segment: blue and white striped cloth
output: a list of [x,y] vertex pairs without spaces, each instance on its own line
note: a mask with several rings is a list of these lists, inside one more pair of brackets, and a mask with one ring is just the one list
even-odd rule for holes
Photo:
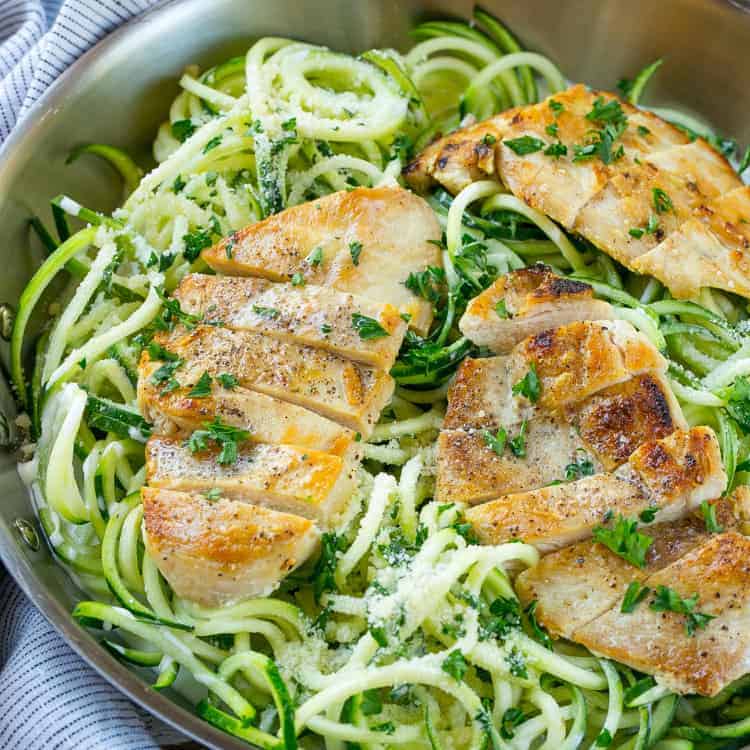
[[[164,745],[181,743],[185,739],[127,700],[81,660],[28,601],[0,566],[0,749],[9,750],[155,750]],[[157,4],[157,0],[0,0],[0,144],[39,96],[78,57],[115,28]]]

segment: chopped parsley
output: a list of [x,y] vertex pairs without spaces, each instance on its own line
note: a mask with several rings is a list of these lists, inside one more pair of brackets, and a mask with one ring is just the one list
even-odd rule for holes
[[292,131],[296,130],[297,125],[295,117],[292,117],[282,123],[281,126],[282,130],[287,131]]
[[195,132],[196,127],[190,119],[185,119],[181,120],[178,120],[171,124],[171,132],[174,138],[180,142],[185,142]]
[[628,519],[619,514],[613,528],[598,526],[593,529],[593,536],[594,540],[604,545],[621,557],[632,564],[641,568],[645,567],[646,561],[646,554],[653,541],[653,537],[637,532],[637,519]]
[[167,361],[175,361],[179,360],[178,355],[169,351],[153,340],[147,344],[146,348],[151,359],[159,359]]
[[513,395],[521,395],[527,398],[530,402],[535,403],[538,401],[541,390],[541,385],[538,376],[535,364],[532,363],[529,370],[522,379],[515,383],[512,388]]
[[349,249],[352,262],[354,266],[359,266],[360,257],[362,250],[362,243],[358,241],[354,241],[349,244]]
[[736,377],[734,384],[728,394],[728,402],[726,408],[730,415],[737,423],[744,435],[750,433],[750,379],[745,375]]
[[204,496],[210,501],[215,502],[221,498],[222,493],[220,488],[215,487],[207,491]]
[[320,332],[325,335],[327,335],[331,333],[333,329],[331,325],[328,323],[323,323],[320,327]]
[[358,333],[361,340],[368,340],[380,338],[390,335],[388,331],[380,325],[379,321],[356,312],[352,314],[352,326]]
[[645,230],[641,228],[632,228],[628,230],[629,235],[635,238],[640,239],[645,234]]
[[526,717],[522,710],[516,707],[507,708],[502,717],[499,730],[500,736],[504,739],[509,740],[513,738],[515,734],[515,728],[525,721]]
[[205,154],[212,150],[216,148],[220,145],[222,141],[222,135],[217,135],[209,140],[205,145],[203,149],[203,153]]
[[205,398],[211,395],[211,386],[212,378],[208,372],[204,372],[197,382],[189,392],[187,397],[194,398]]
[[495,304],[494,309],[499,318],[504,319],[510,318],[510,314],[507,309],[505,299],[501,299]]
[[561,142],[558,142],[550,144],[547,147],[544,151],[544,155],[557,159],[563,156],[567,155],[568,151],[567,146]]
[[276,308],[253,305],[252,310],[253,312],[261,317],[269,320],[278,318],[280,315],[280,311]]
[[545,132],[550,135],[554,137],[558,137],[559,125],[555,122],[550,124],[545,127]]
[[297,272],[292,275],[291,280],[291,284],[294,286],[305,286],[305,278],[301,273]]
[[203,429],[194,431],[188,441],[188,447],[191,452],[207,451],[209,441],[217,444],[221,449],[217,460],[220,465],[228,465],[236,463],[238,456],[238,443],[248,439],[251,435],[248,431],[233,427],[222,422],[221,417],[216,416],[213,422],[203,422]]
[[515,457],[526,457],[526,444],[525,437],[527,426],[527,420],[523,420],[519,433],[508,441],[508,446]]
[[583,458],[574,462],[567,464],[565,468],[565,481],[574,481],[585,476],[590,476],[594,474],[594,464],[589,458]]
[[554,99],[550,99],[548,103],[549,108],[553,111],[555,118],[557,118],[565,108],[562,103]]
[[657,213],[664,213],[675,210],[671,199],[663,189],[657,187],[652,190],[653,205]]
[[520,156],[525,155],[539,151],[545,147],[545,142],[532,136],[525,135],[517,138],[503,141],[503,143],[515,153]]
[[536,609],[538,605],[538,601],[534,600],[525,608],[524,613],[527,617],[533,634],[536,640],[549,650],[552,650],[552,642],[547,632],[538,622],[536,618]]
[[614,143],[624,132],[627,126],[627,119],[619,101],[615,98],[606,103],[603,97],[599,97],[595,100],[592,110],[586,115],[587,119],[601,126],[599,130],[593,131],[588,143],[574,145],[574,162],[581,161],[591,158],[598,157],[603,163],[608,164],[625,156],[622,144],[615,148]]
[[161,396],[175,390],[180,386],[174,375],[176,370],[184,364],[183,359],[177,358],[168,361],[161,365],[151,376],[151,382],[155,385],[162,385]]
[[649,507],[640,512],[639,517],[640,521],[644,523],[649,524],[653,522],[657,513],[660,509],[658,505],[650,505]]
[[638,134],[642,136],[646,136],[651,134],[651,132],[646,126],[642,125],[638,125],[637,130]]
[[716,506],[708,501],[703,501],[700,506],[704,520],[706,529],[710,533],[720,533],[724,528],[718,523],[716,516]]
[[231,390],[239,386],[239,382],[237,378],[233,375],[229,373],[220,373],[216,378],[216,379],[222,387]]
[[308,264],[314,267],[318,266],[322,263],[323,257],[323,252],[322,247],[315,247],[309,254],[305,259]]
[[320,599],[323,593],[336,590],[336,585],[334,575],[337,563],[337,553],[345,540],[332,532],[322,533],[319,559],[318,557],[312,576],[313,592],[317,603]]
[[529,678],[525,660],[523,654],[515,647],[506,655],[505,660],[508,665],[511,675],[523,679]]
[[202,250],[206,249],[212,245],[212,239],[210,231],[204,228],[198,228],[182,237],[185,246],[183,252],[185,259],[191,262],[195,261],[199,256]]
[[423,271],[410,273],[403,285],[415,294],[432,303],[437,304],[441,300],[446,283],[446,276],[445,271],[441,268],[433,266],[429,266]]
[[171,330],[177,322],[182,323],[187,329],[191,330],[203,320],[201,316],[188,313],[182,310],[179,300],[167,297],[163,290],[157,288],[157,293],[162,301],[164,308],[161,314],[161,319],[160,324],[166,330]]
[[611,733],[605,728],[600,732],[595,741],[595,747],[607,748],[611,745],[613,739]]
[[621,607],[621,613],[631,614],[638,605],[643,601],[650,592],[650,588],[641,584],[639,580],[633,580],[628,586],[625,593]]
[[694,636],[696,629],[704,629],[715,616],[694,611],[699,599],[697,593],[687,598],[682,598],[675,590],[662,585],[658,585],[655,598],[650,604],[651,609],[658,612],[669,611],[685,615],[685,625],[688,636]]
[[172,189],[175,194],[179,194],[183,190],[187,183],[185,180],[184,181],[179,173],[173,182]]
[[441,665],[441,669],[452,677],[457,681],[461,681],[468,670],[468,664],[463,654],[459,649],[455,649],[444,659]]
[[494,134],[486,133],[483,138],[482,141],[483,144],[489,146],[493,146],[497,140]]
[[484,430],[482,434],[486,445],[498,456],[502,456],[507,442],[507,432],[503,427],[499,427],[496,434],[494,435],[488,430]]

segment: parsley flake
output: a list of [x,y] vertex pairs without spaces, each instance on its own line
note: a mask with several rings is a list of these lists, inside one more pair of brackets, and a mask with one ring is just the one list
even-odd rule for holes
[[388,331],[380,325],[379,321],[356,312],[352,314],[352,326],[359,334],[361,340],[367,340],[381,338],[390,335]]
[[207,450],[209,441],[216,443],[221,449],[217,460],[220,465],[227,465],[236,463],[238,455],[238,443],[247,440],[250,436],[249,432],[224,423],[218,415],[213,422],[203,422],[203,429],[194,431],[188,441],[188,447],[192,453]]
[[349,249],[352,262],[354,266],[358,266],[360,261],[360,257],[362,250],[362,243],[358,241],[354,241],[349,244]]
[[545,142],[532,136],[525,135],[518,138],[503,141],[503,143],[515,153],[520,156],[525,155],[539,151],[545,147]]
[[512,388],[513,395],[521,395],[527,398],[530,402],[535,403],[538,401],[541,390],[541,384],[537,372],[535,364],[532,363],[529,370],[522,379],[515,383]]
[[664,213],[675,210],[671,199],[663,189],[657,187],[652,189],[653,204],[657,213]]
[[184,119],[182,120],[177,120],[171,124],[171,134],[181,143],[186,141],[195,132],[196,127],[190,119]]
[[650,592],[650,588],[641,584],[639,580],[633,580],[628,586],[625,593],[621,607],[621,613],[631,614],[638,605],[643,601]]
[[685,625],[688,636],[694,636],[696,629],[704,629],[715,616],[694,611],[699,599],[697,593],[687,598],[682,598],[676,591],[660,584],[657,588],[655,598],[650,604],[650,609],[658,612],[669,611],[686,615]]
[[441,669],[452,677],[457,681],[461,681],[468,670],[468,664],[461,650],[455,649],[444,659],[441,665]]
[[194,398],[205,398],[211,395],[211,386],[212,378],[208,372],[204,372],[197,382],[189,392],[187,397]]
[[278,309],[270,307],[265,307],[257,305],[252,305],[252,311],[261,317],[269,320],[278,318],[280,316],[280,312]]
[[723,527],[718,522],[716,516],[716,505],[711,503],[708,501],[703,501],[700,506],[704,520],[706,529],[710,533],[719,533],[723,531]]
[[613,529],[598,526],[593,529],[593,536],[594,540],[606,546],[615,553],[632,564],[641,568],[645,567],[646,561],[646,554],[654,539],[637,531],[637,520],[631,518],[630,520],[619,514]]

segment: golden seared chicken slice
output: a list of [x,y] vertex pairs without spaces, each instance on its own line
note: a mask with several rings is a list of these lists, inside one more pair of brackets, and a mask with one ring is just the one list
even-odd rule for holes
[[[514,584],[524,607],[537,600],[536,615],[553,636],[571,639],[576,631],[620,603],[629,584],[633,581],[643,581],[651,574],[668,566],[711,538],[702,513],[692,513],[672,522],[643,526],[640,531],[654,539],[646,554],[646,564],[643,569],[636,567],[601,544],[590,539],[566,547],[543,557],[537,565],[522,572]],[[743,527],[750,495],[748,488],[740,487],[729,497],[713,501],[717,522],[722,529],[740,531]]]
[[151,437],[146,446],[146,480],[149,485],[166,489],[204,494],[213,490],[230,499],[257,504],[320,521],[327,526],[349,500],[357,488],[356,465],[358,451],[354,448],[344,456],[337,456],[319,451],[291,446],[246,442],[239,447],[236,461],[227,465],[218,463],[218,450],[214,449],[192,453],[185,440],[163,437]]
[[662,242],[633,262],[633,268],[640,273],[652,275],[667,285],[676,297],[685,298],[697,296],[701,287],[714,287],[744,296],[750,296],[750,188],[743,185],[707,203],[698,217],[688,220]]
[[316,548],[320,535],[312,521],[293,515],[223,498],[213,499],[201,495],[144,487],[142,491],[144,535],[147,550],[177,595],[205,606],[218,606],[251,597],[268,595],[288,573],[306,560]]
[[[520,107],[453,133],[429,146],[403,172],[410,185],[423,193],[437,182],[454,193],[479,179],[498,178],[518,197],[639,273],[656,275],[677,297],[694,296],[701,287],[714,287],[750,296],[750,239],[746,226],[748,209],[747,191],[727,160],[701,139],[690,140],[684,133],[652,114],[635,108],[606,92],[593,92],[578,84],[535,105]],[[486,143],[494,143],[494,153]]]
[[521,342],[513,351],[512,357],[523,362],[527,369],[533,364],[540,382],[539,404],[547,408],[562,409],[568,404],[581,400],[602,389],[644,372],[666,372],[667,362],[649,340],[629,323],[617,320],[613,321],[580,321],[546,330]]
[[[501,428],[505,433],[505,439],[498,439],[497,428],[464,430],[458,429],[443,430],[438,436],[436,498],[441,502],[463,502],[471,504],[481,503],[504,494],[525,491],[544,486],[565,476],[567,467],[586,455],[585,446],[572,426],[554,417],[541,415],[531,421]],[[516,441],[518,456],[510,446],[512,440]],[[597,471],[601,468],[598,463],[593,463]]]
[[425,193],[437,183],[441,185],[454,194],[473,182],[496,177],[498,165],[497,154],[497,145],[503,138],[515,110],[510,110],[492,118],[458,130],[431,143],[411,162],[402,171],[407,184],[419,193]]
[[[328,352],[279,340],[253,332],[232,330],[206,325],[198,325],[191,331],[180,330],[158,335],[155,340],[170,356],[180,359],[161,361],[156,371],[148,351],[144,351],[139,367],[139,375],[162,387],[161,392],[185,388],[188,396],[201,388],[201,377],[221,382],[222,376],[230,376],[239,386],[308,408],[368,437],[384,406],[390,401],[394,386],[392,378],[384,371],[350,361]],[[169,376],[163,375],[165,365]]]
[[410,323],[419,333],[427,333],[432,317],[432,306],[403,285],[410,273],[423,271],[426,267],[440,265],[439,243],[441,231],[435,214],[424,200],[402,188],[381,187],[342,191],[286,210],[236,232],[201,255],[214,270],[228,275],[261,277],[274,281],[289,281],[293,278],[301,278],[307,283],[331,288],[368,298],[382,304],[388,303],[410,317]]
[[709,428],[695,428],[688,431],[677,431],[667,438],[642,444],[628,462],[612,474],[598,474],[567,483],[561,483],[528,492],[507,495],[470,509],[467,516],[481,542],[495,545],[516,538],[535,546],[544,554],[589,536],[608,514],[615,513],[624,517],[635,517],[648,508],[654,508],[657,521],[670,521],[685,515],[706,500],[717,496],[724,488],[726,480],[715,435]]
[[[652,574],[642,582],[651,589],[644,601],[629,614],[621,612],[621,599],[606,612],[574,632],[572,638],[593,652],[654,675],[658,683],[675,692],[686,694],[716,695],[726,685],[750,671],[750,539],[732,530],[715,535],[668,566]],[[665,610],[664,603],[676,599],[687,603],[691,614]]]
[[[667,362],[649,340],[625,321],[581,321],[545,330],[522,341],[506,356],[464,360],[448,393],[448,405],[443,429],[468,429],[510,425],[532,417],[535,412],[534,405],[549,411],[562,411],[570,404],[581,402],[591,395],[641,374],[666,372]],[[527,375],[533,367],[539,382],[537,402],[532,403],[526,398],[513,398],[513,387]]]
[[[602,190],[579,211],[572,229],[627,266],[634,268],[638,257],[651,250],[695,215],[712,199],[719,195],[718,187],[727,183],[723,165],[719,164],[719,173],[712,180],[710,173],[704,173],[704,179],[699,180],[680,172],[673,172],[659,166],[662,156],[671,152],[666,150],[639,163],[621,166]],[[692,150],[689,157],[698,160],[697,147],[702,144],[706,150],[713,150],[702,141],[674,148],[674,152]],[[708,166],[708,160],[704,159],[700,166]]]
[[354,431],[303,407],[243,387],[222,385],[220,380],[213,379],[207,396],[196,397],[189,395],[191,389],[183,388],[165,392],[164,384],[154,381],[153,376],[162,364],[158,361],[141,361],[138,385],[138,398],[139,408],[145,419],[152,423],[156,434],[169,435],[186,435],[219,418],[222,423],[250,432],[250,440],[266,443],[276,443],[316,449],[341,456],[352,447],[355,437]]
[[[264,279],[191,274],[184,278],[174,293],[184,311],[234,330],[246,330],[322,349],[352,360],[389,370],[395,361],[407,327],[396,308],[370,299],[338,291],[330,287],[301,284],[274,283]],[[378,324],[385,333],[374,338],[363,338],[353,324],[362,315]]]
[[568,421],[574,428],[589,451],[596,456],[606,470],[610,471],[625,462],[638,447],[646,441],[666,437],[678,429],[686,429],[687,425],[679,405],[666,379],[658,371],[638,375],[598,391],[582,400],[566,406],[564,412]]
[[530,267],[511,272],[499,278],[487,289],[470,301],[459,323],[460,331],[475,344],[487,347],[499,354],[507,353],[524,338],[561,325],[582,320],[605,320],[614,318],[613,308],[606,301],[595,299],[591,286],[583,282],[558,276],[541,263]]

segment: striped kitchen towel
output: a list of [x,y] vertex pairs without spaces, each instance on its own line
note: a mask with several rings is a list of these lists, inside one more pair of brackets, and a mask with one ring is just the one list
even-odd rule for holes
[[[0,566],[0,749],[5,750],[158,750],[162,745],[182,743],[184,738],[127,700],[81,660],[28,601]],[[72,62],[115,28],[157,4],[157,0],[0,0],[0,144],[34,102]]]

